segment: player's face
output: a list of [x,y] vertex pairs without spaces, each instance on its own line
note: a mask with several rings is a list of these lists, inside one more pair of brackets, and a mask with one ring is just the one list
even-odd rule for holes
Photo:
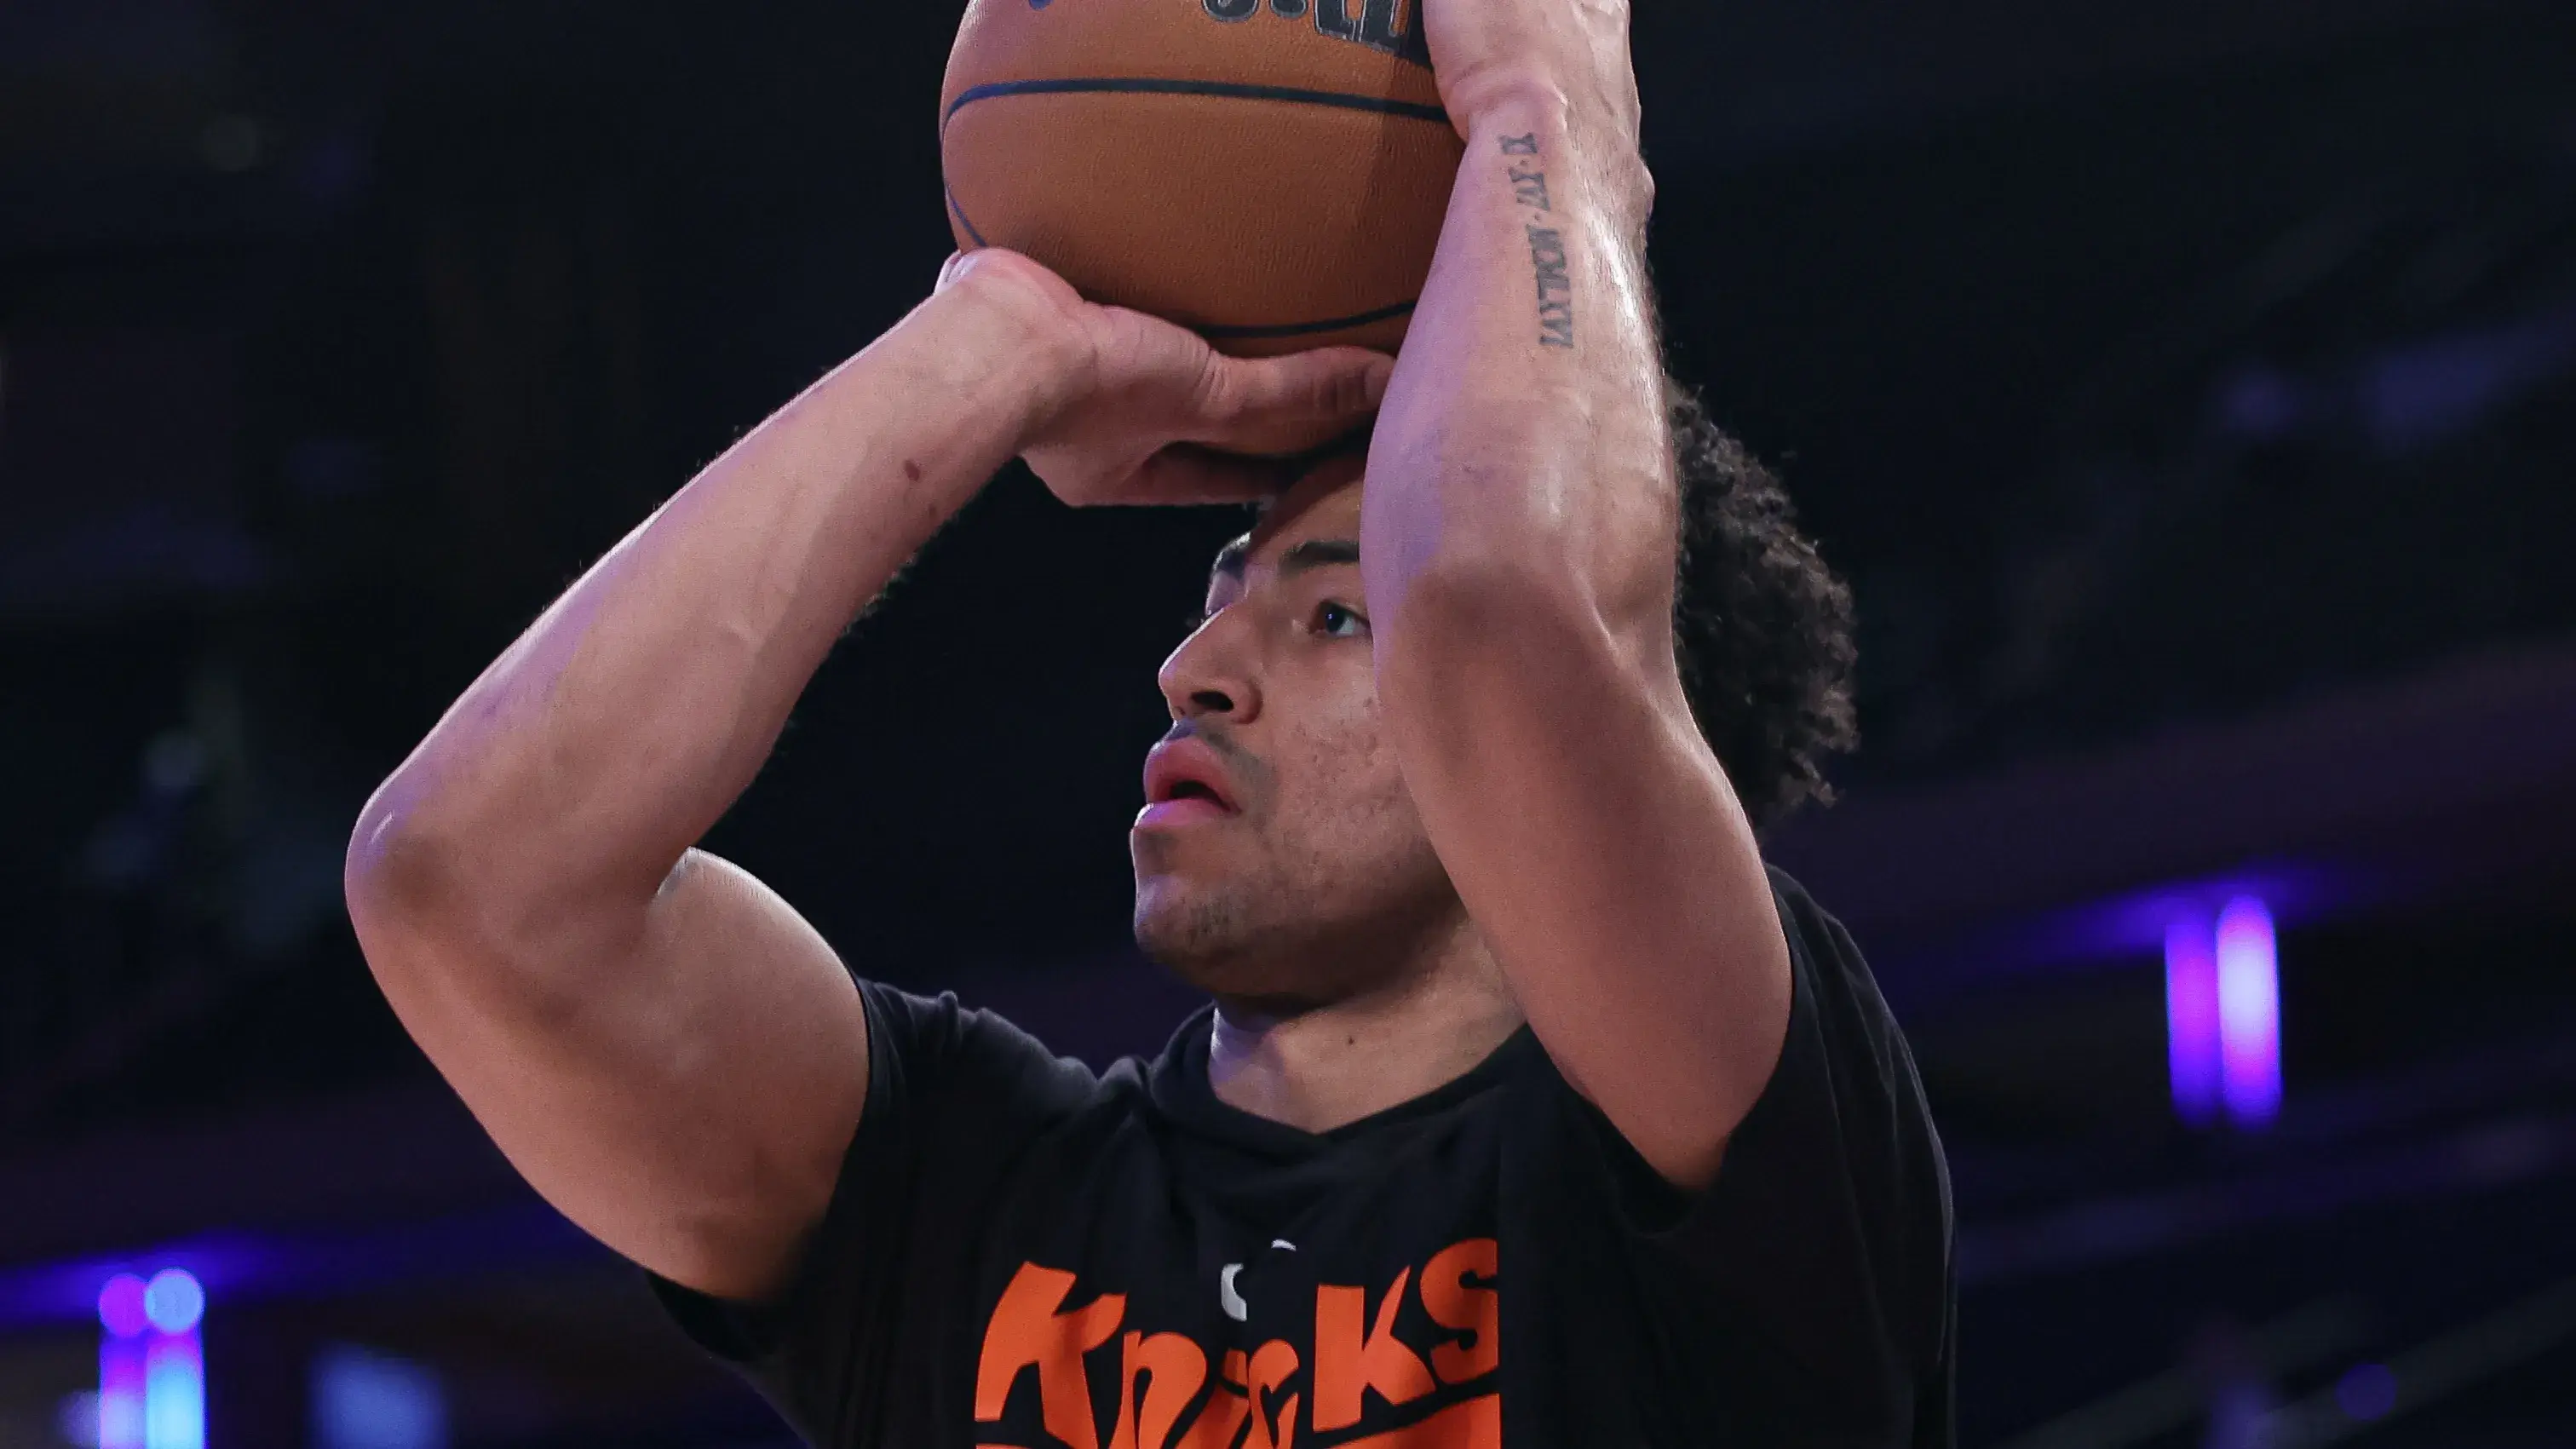
[[1147,952],[1212,994],[1283,1011],[1325,1004],[1377,984],[1448,924],[1458,904],[1416,813],[1380,722],[1367,601],[1358,564],[1361,459],[1331,462],[1290,490],[1251,536],[1227,549],[1211,578],[1204,621],[1164,663],[1159,682],[1177,722],[1146,762],[1147,803],[1130,836],[1137,886],[1133,928]]

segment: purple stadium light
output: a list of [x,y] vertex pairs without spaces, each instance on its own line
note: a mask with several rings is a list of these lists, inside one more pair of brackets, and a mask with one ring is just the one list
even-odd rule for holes
[[146,1346],[141,1336],[121,1336],[110,1333],[102,1338],[100,1352],[100,1376],[97,1400],[97,1441],[101,1449],[146,1449]]
[[100,1321],[110,1335],[119,1338],[139,1336],[150,1324],[146,1303],[149,1288],[143,1279],[130,1273],[120,1273],[110,1278],[99,1292],[98,1309]]
[[2277,946],[2272,916],[2261,899],[2246,895],[2229,901],[2217,919],[2215,951],[2223,1097],[2231,1120],[2240,1127],[2267,1126],[2278,1113],[2282,1094]]
[[2205,912],[2194,910],[2168,924],[2165,940],[2170,1082],[2177,1117],[2194,1128],[2207,1127],[2217,1118],[2222,1076],[2222,1032],[2218,961],[2212,923]]
[[99,1295],[99,1316],[105,1331],[100,1344],[97,1438],[99,1449],[205,1449],[205,1405],[202,1350],[199,1328],[206,1302],[201,1282],[184,1269],[164,1269],[148,1282],[131,1273],[117,1273],[106,1282]]
[[100,1346],[96,1441],[101,1449],[145,1449],[145,1347],[142,1338],[150,1326],[146,1310],[147,1284],[138,1276],[121,1272],[109,1278],[98,1295],[98,1315],[104,1330]]

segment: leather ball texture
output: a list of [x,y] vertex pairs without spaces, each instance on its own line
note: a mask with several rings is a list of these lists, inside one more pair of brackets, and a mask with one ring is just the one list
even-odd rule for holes
[[941,147],[951,225],[961,250],[993,245],[1023,252],[1060,273],[1088,299],[1145,311],[1193,328],[1229,354],[1260,356],[1337,343],[1396,350],[1426,277],[1463,150],[1437,94],[1416,0],[970,0],[951,57],[941,97]]

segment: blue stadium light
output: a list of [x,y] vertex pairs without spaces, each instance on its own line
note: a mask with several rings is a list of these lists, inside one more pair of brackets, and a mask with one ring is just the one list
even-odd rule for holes
[[99,1449],[205,1449],[205,1392],[200,1328],[207,1300],[201,1281],[186,1270],[173,1268],[156,1273],[149,1282],[131,1273],[114,1273],[99,1291],[98,1310],[104,1333],[100,1342],[100,1380],[95,1402],[95,1443]]
[[182,1332],[156,1334],[146,1352],[143,1449],[205,1449],[205,1392],[201,1341],[194,1326]]
[[342,1345],[330,1348],[316,1359],[312,1368],[310,1444],[315,1449],[446,1449],[449,1441],[445,1394],[434,1372],[421,1364],[354,1346]]
[[143,1298],[144,1313],[153,1326],[166,1334],[185,1333],[199,1324],[205,1307],[205,1294],[202,1286],[192,1274],[183,1269],[172,1268],[156,1273],[146,1286]]
[[2215,932],[2223,1097],[2231,1120],[2240,1127],[2262,1127],[2275,1119],[2281,1103],[2280,1014],[2276,935],[2272,916],[2261,898],[2242,896],[2229,901],[2219,916]]

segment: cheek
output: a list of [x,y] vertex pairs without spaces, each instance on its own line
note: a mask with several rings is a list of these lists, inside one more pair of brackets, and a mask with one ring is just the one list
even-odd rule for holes
[[1365,855],[1382,855],[1423,834],[1393,749],[1380,726],[1373,687],[1364,686],[1341,695],[1342,705],[1312,721],[1295,761],[1300,809],[1308,827]]

